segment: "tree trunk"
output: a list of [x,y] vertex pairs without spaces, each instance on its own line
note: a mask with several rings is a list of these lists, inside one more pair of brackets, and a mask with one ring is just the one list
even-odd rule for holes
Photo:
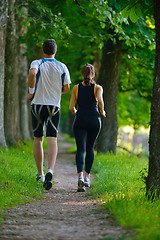
[[0,54],[1,52],[0,57],[0,146],[4,147],[8,146],[6,144],[4,132],[4,75],[5,57],[5,33],[7,14],[7,2],[4,0],[2,0],[0,3]]
[[[28,78],[28,67],[27,58],[25,54],[27,50],[27,47],[25,43],[19,45],[19,60],[18,58],[19,66],[19,104],[20,120],[20,124],[19,122],[20,128],[20,135],[21,139],[26,139],[30,140],[31,138],[30,132],[29,129],[29,122],[30,110],[28,115],[28,112],[29,108],[28,110],[27,97],[26,99],[28,84],[27,86]],[[17,27],[18,31],[18,35],[19,35],[23,37],[27,30],[26,26],[22,26],[18,23],[21,23],[24,19],[19,17],[17,23],[18,22]],[[27,16],[27,8],[24,7],[20,10]],[[23,1],[19,1],[20,4]]]
[[6,40],[5,67],[5,116],[4,114],[5,120],[5,135],[7,143],[8,144],[16,144],[17,141],[19,137],[19,120],[18,89],[18,70],[17,57],[18,59],[17,48],[16,28],[15,11],[15,0],[11,0],[9,1],[8,12],[8,18],[6,36]]
[[26,99],[27,93],[27,82],[28,72],[27,70],[28,68],[26,55],[25,57],[24,52],[26,48],[25,44],[21,44],[20,47],[19,66],[20,66],[19,75],[19,101],[20,119],[20,135],[21,139],[31,139],[29,128],[29,117],[28,110],[27,97]]
[[117,137],[118,132],[117,113],[117,100],[118,86],[119,70],[122,56],[121,45],[119,41],[116,45],[114,43],[109,40],[104,46],[102,54],[102,57],[101,66],[99,74],[98,83],[103,86],[104,92],[104,97],[105,109],[107,113],[107,117],[106,118],[102,118],[102,128],[99,137],[97,141],[97,151],[100,152],[113,152],[115,155],[116,151]]
[[151,122],[149,140],[149,166],[148,175],[146,181],[146,185],[147,193],[148,197],[153,199],[160,196],[160,13],[160,1],[158,0],[154,0],[155,23],[156,39],[156,46],[155,67],[155,74],[153,88],[153,95],[151,109]]

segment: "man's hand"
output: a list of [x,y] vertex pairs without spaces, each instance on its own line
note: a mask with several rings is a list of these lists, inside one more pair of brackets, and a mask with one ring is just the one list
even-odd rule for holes
[[28,93],[27,96],[27,100],[31,100],[30,101],[33,99],[34,95],[35,94]]

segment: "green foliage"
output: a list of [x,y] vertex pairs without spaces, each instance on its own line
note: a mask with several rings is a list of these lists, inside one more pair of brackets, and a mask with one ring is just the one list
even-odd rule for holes
[[150,102],[145,99],[146,98],[140,97],[139,96],[139,95],[136,90],[131,92],[120,92],[118,95],[118,120],[119,126],[123,126],[128,125],[133,126],[136,130],[139,126],[143,126],[146,128],[150,127],[149,126],[150,116]]
[[[118,107],[119,124],[122,125],[126,124],[143,125],[147,126],[149,121],[150,105],[152,94],[152,87],[154,67],[155,35],[154,26],[155,28],[153,13],[153,4],[151,0],[147,0],[137,1],[133,0],[129,1],[104,0],[100,1],[93,0],[87,1],[80,0],[76,1],[68,0],[67,1],[57,0],[41,0],[35,1],[29,0],[26,2],[24,1],[17,9],[18,14],[22,19],[21,24],[27,27],[27,31],[25,36],[21,37],[21,41],[27,44],[29,51],[26,53],[30,62],[35,56],[36,46],[40,47],[45,38],[55,38],[59,48],[55,57],[66,64],[71,74],[72,86],[82,80],[81,73],[82,66],[86,63],[89,62],[98,66],[96,70],[99,71],[100,64],[103,46],[105,42],[109,39],[116,44],[117,38],[122,44],[123,60],[121,65],[119,86]],[[62,123],[68,123],[68,111],[70,93],[62,97]],[[25,6],[29,9],[24,13],[21,8]],[[138,111],[143,104],[145,107]]]
[[34,143],[30,142],[19,143],[18,148],[9,148],[8,150],[0,149],[0,167],[1,165],[0,172],[0,190],[1,188],[0,197],[0,218],[2,218],[3,209],[7,209],[14,206],[18,204],[23,204],[35,200],[43,196],[42,195],[43,189],[42,184],[38,184],[36,181],[36,172],[37,172],[33,155],[33,144]]
[[139,17],[143,16],[142,15],[142,12],[140,7],[140,3],[136,4],[135,5],[135,1],[130,1],[130,5],[128,5],[123,9],[121,13],[123,18],[131,18],[129,19],[133,22],[137,22]]
[[125,227],[135,229],[136,231],[135,239],[141,239],[146,240],[151,239],[155,240],[160,238],[160,234],[159,230],[160,226],[159,218],[160,210],[160,201],[152,202],[148,201],[145,195],[145,180],[148,162],[146,159],[140,159],[133,155],[126,154],[122,152],[118,152],[116,156],[109,154],[105,155],[101,154],[96,155],[93,170],[95,174],[94,181],[91,186],[89,193],[103,202],[103,207],[109,210],[113,215],[119,224]]
[[122,66],[120,72],[119,86],[118,101],[118,109],[119,125],[128,125],[139,126],[144,125],[142,126],[148,127],[150,119],[150,105],[152,97],[152,93],[154,73],[154,51],[140,48],[136,50],[130,50],[125,54],[123,56],[122,62]]

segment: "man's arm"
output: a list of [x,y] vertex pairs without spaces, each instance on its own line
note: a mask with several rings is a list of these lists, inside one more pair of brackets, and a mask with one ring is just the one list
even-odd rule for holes
[[68,84],[64,84],[66,85],[63,85],[62,93],[67,93],[70,89],[70,85]]
[[29,72],[28,81],[29,92],[27,96],[27,99],[30,100],[32,99],[34,94],[34,90],[36,79],[37,69],[35,68],[31,68]]

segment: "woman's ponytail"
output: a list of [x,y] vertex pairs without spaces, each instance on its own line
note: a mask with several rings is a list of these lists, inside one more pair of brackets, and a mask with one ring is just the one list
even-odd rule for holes
[[85,64],[82,70],[82,73],[84,80],[85,85],[88,86],[90,85],[92,79],[90,75],[93,74],[94,74],[94,66],[90,64]]

